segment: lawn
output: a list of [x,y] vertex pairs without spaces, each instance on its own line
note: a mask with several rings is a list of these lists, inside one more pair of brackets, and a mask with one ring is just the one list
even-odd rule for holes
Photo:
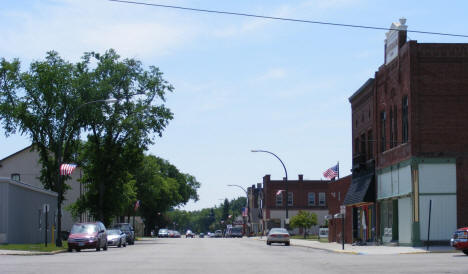
[[68,246],[67,241],[63,241],[62,243],[63,247],[56,247],[55,244],[49,243],[48,243],[47,247],[43,244],[45,243],[39,244],[0,244],[0,249],[7,250],[17,250],[30,251],[49,252],[61,250],[66,250]]
[[[328,243],[328,238],[321,238],[319,239],[317,235],[308,235],[305,240],[313,240],[325,243]],[[300,239],[304,240],[304,236],[302,235],[294,235],[290,237],[292,238],[290,239]]]

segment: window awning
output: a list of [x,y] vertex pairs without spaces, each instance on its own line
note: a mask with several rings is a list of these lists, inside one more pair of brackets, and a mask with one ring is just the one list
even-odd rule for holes
[[374,173],[369,174],[355,178],[352,178],[352,181],[344,200],[344,205],[351,205],[369,202],[375,202],[375,190],[374,177]]

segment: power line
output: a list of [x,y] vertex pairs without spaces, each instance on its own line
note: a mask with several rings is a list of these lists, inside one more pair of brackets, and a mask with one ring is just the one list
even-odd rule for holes
[[[225,11],[213,10],[201,9],[178,6],[149,3],[133,1],[117,0],[109,0],[107,1],[115,2],[131,4],[149,6],[166,8],[183,10],[190,11],[219,14],[249,17],[274,20],[275,20],[304,23],[315,24],[328,25],[341,27],[358,28],[364,29],[383,30],[398,30],[398,29],[378,27],[361,25],[347,24],[328,22],[299,19],[280,17],[267,16],[244,13],[231,12]],[[460,34],[455,34],[438,32],[434,32],[415,30],[407,30],[407,32],[424,34],[445,36],[462,37],[468,38],[468,35]]]

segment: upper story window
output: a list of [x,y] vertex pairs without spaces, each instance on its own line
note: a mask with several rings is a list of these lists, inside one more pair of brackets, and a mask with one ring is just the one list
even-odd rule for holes
[[357,155],[359,154],[359,138],[355,138],[354,145],[355,147],[354,154]]
[[360,148],[361,149],[360,154],[362,158],[366,157],[366,138],[365,133],[361,135],[360,139],[361,143]]
[[293,206],[293,192],[288,192],[288,206]]
[[283,192],[282,192],[278,195],[276,195],[276,206],[282,206],[283,202]]
[[386,149],[386,112],[384,111],[382,111],[380,115],[380,128],[381,126],[380,133],[380,152],[384,152]]
[[11,179],[17,181],[21,181],[20,178],[20,174],[16,173],[12,173],[14,174],[11,174]]
[[368,157],[366,158],[371,159],[373,158],[373,144],[374,146],[373,134],[372,130],[369,130],[367,134],[367,139],[368,137],[367,144],[368,150],[367,148]]
[[404,143],[408,142],[408,132],[409,128],[408,119],[408,96],[404,96],[402,100],[402,143]]
[[313,192],[309,192],[308,195],[308,205],[311,206],[315,206],[315,193]]
[[326,201],[325,192],[320,192],[319,195],[319,206],[324,206],[326,205]]
[[394,120],[393,109],[394,108],[390,107],[390,114],[389,125],[390,141],[390,148],[393,148],[394,146],[394,137],[393,126]]

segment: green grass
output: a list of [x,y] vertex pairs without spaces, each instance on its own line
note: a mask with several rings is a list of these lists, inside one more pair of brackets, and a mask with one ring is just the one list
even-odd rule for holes
[[[313,240],[318,241],[324,243],[328,243],[328,238],[322,238],[318,239],[318,236],[314,235],[308,235],[305,239],[306,240]],[[292,238],[290,239],[300,239],[304,240],[304,237],[303,235],[294,235],[290,237]]]
[[15,250],[30,251],[49,252],[61,250],[66,250],[68,246],[67,241],[63,241],[62,243],[63,247],[57,247],[52,243],[48,243],[47,247],[43,244],[45,243],[39,244],[4,244],[0,245],[0,249],[5,250]]

